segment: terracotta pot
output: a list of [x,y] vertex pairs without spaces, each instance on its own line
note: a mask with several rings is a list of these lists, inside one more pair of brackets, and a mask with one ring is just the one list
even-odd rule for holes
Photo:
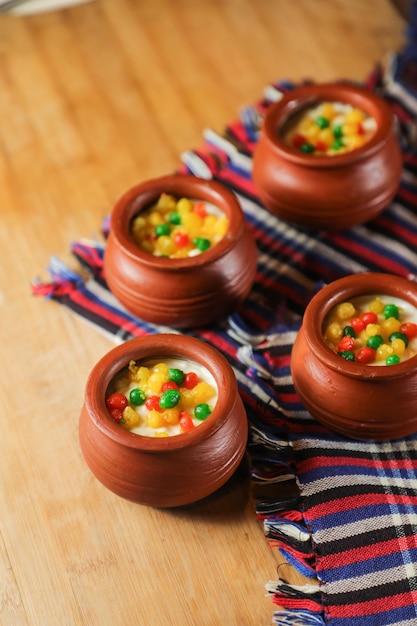
[[[238,391],[234,372],[224,357],[214,348],[194,338],[177,334],[161,334],[146,336],[129,341],[111,350],[93,368],[86,384],[85,399],[79,422],[80,445],[87,464],[95,477],[116,494],[131,501],[156,507],[174,507],[189,504],[210,495],[225,483],[234,473],[241,461],[245,452],[248,432],[246,413]],[[123,428],[108,415],[105,403],[106,391],[113,377],[132,360],[142,361],[163,358],[182,358],[199,363],[213,375],[218,389],[218,398],[210,416],[193,430],[183,434],[162,438],[155,438],[138,435]]]
[[[190,176],[172,175],[144,182],[128,191],[116,204],[111,215],[111,229],[106,248],[104,263],[106,279],[111,290],[125,307],[136,316],[152,323],[166,325],[176,328],[186,328],[205,325],[215,322],[233,312],[249,293],[256,273],[257,255],[254,239],[247,227],[242,210],[235,195],[220,184]],[[228,231],[221,241],[200,255],[189,258],[167,258],[154,256],[142,250],[135,244],[130,235],[130,225],[134,216],[158,199],[162,192],[211,202],[219,208],[229,219]]]
[[[260,139],[255,150],[253,166],[253,180],[261,201],[271,211],[287,222],[314,230],[322,229],[330,231],[345,229],[368,221],[376,216],[390,203],[398,188],[402,169],[402,155],[395,132],[393,115],[387,103],[376,95],[362,88],[349,85],[322,84],[303,86],[288,93],[270,108],[266,114]],[[292,149],[284,141],[282,133],[289,120],[301,111],[327,101],[334,101],[349,104],[362,110],[375,119],[377,126],[375,133],[370,140],[352,151],[333,156],[316,156]]]
[[365,273],[345,277],[328,285],[315,295],[306,308],[302,324],[294,345],[291,358],[291,369],[295,389],[308,411],[319,421],[334,431],[355,439],[386,440],[400,438],[417,432],[417,355],[392,366],[379,365],[375,366],[346,361],[328,347],[323,338],[323,323],[326,316],[333,307],[354,297],[379,294],[401,298],[417,308],[417,285],[397,276],[375,273]]

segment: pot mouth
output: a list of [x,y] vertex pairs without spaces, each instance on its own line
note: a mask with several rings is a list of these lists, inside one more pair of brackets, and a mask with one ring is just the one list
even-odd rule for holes
[[413,283],[407,279],[399,276],[381,273],[367,272],[351,275],[338,279],[322,288],[312,299],[306,308],[302,324],[306,340],[316,357],[329,368],[338,373],[342,373],[352,378],[358,378],[366,380],[390,380],[408,375],[417,368],[417,354],[394,365],[369,365],[348,361],[333,352],[324,340],[324,321],[329,312],[337,305],[356,297],[365,296],[392,296],[406,301],[417,309],[417,284]]
[[[128,341],[112,349],[99,360],[92,370],[87,381],[85,393],[85,405],[94,424],[103,434],[123,446],[145,452],[167,452],[195,445],[201,440],[211,436],[224,424],[236,401],[237,393],[237,383],[233,370],[223,355],[211,346],[195,338],[175,333],[146,335]],[[141,435],[125,429],[109,416],[105,402],[106,393],[113,378],[133,360],[138,362],[166,358],[178,358],[195,362],[208,370],[215,380],[218,391],[217,400],[212,412],[204,421],[189,432],[160,438]]]
[[[149,267],[170,272],[193,269],[206,265],[221,257],[229,251],[231,246],[240,239],[243,230],[246,226],[242,209],[237,198],[234,193],[216,181],[208,180],[189,175],[175,174],[148,180],[135,186],[126,192],[117,202],[112,211],[110,222],[110,234],[130,257]],[[139,214],[157,200],[162,193],[172,194],[176,197],[187,197],[210,202],[219,208],[227,217],[229,221],[228,229],[222,239],[207,250],[194,256],[181,258],[169,258],[161,256],[156,256],[143,250],[133,241],[130,231],[132,219]]]
[[[264,119],[263,130],[273,149],[277,153],[283,158],[304,167],[326,169],[336,168],[358,162],[369,157],[381,148],[385,143],[394,123],[393,115],[387,103],[374,93],[358,86],[340,83],[324,83],[326,84],[306,85],[289,92],[279,101],[271,106]],[[282,136],[282,130],[292,118],[303,110],[319,104],[325,101],[339,102],[357,107],[375,119],[377,127],[373,135],[361,146],[339,155],[310,155],[294,149],[287,145]]]

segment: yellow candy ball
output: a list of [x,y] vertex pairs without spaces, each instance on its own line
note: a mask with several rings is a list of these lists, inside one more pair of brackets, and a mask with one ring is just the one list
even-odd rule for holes
[[382,313],[385,305],[379,297],[376,298],[370,303],[368,309],[372,312],[376,313],[378,315]]
[[345,122],[348,123],[359,123],[364,121],[366,116],[364,112],[362,110],[355,108],[351,110],[346,112],[345,117]]
[[180,199],[179,199],[176,206],[176,210],[177,210],[183,218],[185,214],[187,214],[191,212],[193,208],[193,204],[191,200],[187,198],[182,198]]
[[181,397],[180,402],[182,408],[187,409],[191,408],[192,407],[196,404],[195,400],[194,391],[193,389],[190,390],[185,388],[181,388],[180,393],[181,393]]
[[130,429],[138,425],[140,421],[140,417],[138,413],[130,406],[126,406],[123,411],[123,418],[125,422],[120,424],[126,429]]
[[377,335],[381,335],[381,326],[378,324],[368,324],[364,332],[365,333],[365,337],[369,338],[369,337]]
[[342,337],[343,333],[343,329],[340,324],[336,322],[331,322],[327,327],[324,334],[327,339],[334,342],[339,341]]
[[193,389],[194,400],[195,404],[205,403],[211,398],[215,395],[215,391],[213,387],[209,383],[202,381],[197,384]]
[[392,350],[395,355],[400,356],[404,355],[406,348],[405,342],[400,338],[396,338],[391,341]]
[[336,307],[336,314],[339,319],[344,320],[348,319],[354,316],[355,314],[355,309],[354,305],[350,302],[343,302]]
[[156,240],[155,245],[155,250],[162,255],[167,256],[171,256],[177,251],[177,247],[171,237],[167,235],[162,235]]
[[182,226],[188,231],[191,238],[199,236],[203,226],[203,218],[199,215],[195,213],[185,213],[182,218]]
[[156,211],[152,211],[148,216],[147,220],[148,224],[153,225],[151,226],[156,226],[161,224],[165,222],[161,213],[162,212]]
[[159,393],[163,384],[167,379],[165,374],[161,372],[153,372],[150,376],[147,383],[147,388],[154,394]]
[[159,411],[154,410],[150,410],[148,414],[146,420],[147,425],[152,428],[158,428],[164,425],[164,421],[162,415]]
[[166,409],[161,413],[163,420],[166,424],[173,425],[174,425],[179,423],[180,411],[177,407],[173,407],[175,408]]
[[397,319],[393,317],[391,317],[381,322],[381,333],[386,341],[390,335],[394,332],[398,332],[401,325],[401,322]]
[[324,117],[328,118],[330,120],[334,118],[336,114],[336,112],[332,103],[328,102],[329,103],[324,103],[321,105],[319,114]]
[[155,206],[159,210],[165,213],[165,212],[174,211],[176,208],[176,199],[171,195],[166,193],[162,193],[159,198]]
[[376,353],[376,360],[379,361],[385,361],[387,357],[388,356],[393,353],[393,350],[391,346],[385,343],[383,344],[377,348]]

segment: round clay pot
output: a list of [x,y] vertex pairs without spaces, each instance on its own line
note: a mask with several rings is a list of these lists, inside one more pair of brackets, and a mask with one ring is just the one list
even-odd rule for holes
[[[376,216],[390,203],[398,188],[402,169],[402,157],[395,131],[393,115],[387,103],[376,95],[362,88],[350,85],[323,84],[302,86],[288,93],[266,112],[260,139],[254,152],[253,171],[253,181],[261,200],[266,207],[285,221],[308,229],[335,231],[345,229],[368,221]],[[306,154],[287,145],[283,138],[283,130],[294,115],[305,109],[327,101],[339,102],[357,107],[375,119],[377,127],[376,132],[366,143],[350,152],[332,156]]]
[[294,344],[291,359],[291,370],[295,389],[306,408],[316,419],[329,428],[350,438],[366,440],[385,440],[401,438],[417,432],[417,355],[392,366],[381,365],[373,366],[346,361],[327,346],[323,338],[323,324],[326,316],[334,306],[357,296],[385,295],[400,298],[417,308],[417,285],[397,276],[377,273],[366,273],[348,276],[332,282],[315,295],[306,308],[301,328]]
[[[85,396],[79,423],[80,446],[87,464],[92,472],[107,488],[123,498],[139,503],[156,507],[175,507],[189,504],[210,495],[224,484],[231,477],[243,458],[247,444],[248,426],[246,413],[238,391],[235,375],[227,360],[213,347],[194,338],[177,334],[159,334],[133,339],[111,350],[96,365],[91,372],[86,385]],[[106,391],[112,378],[132,360],[141,361],[164,358],[182,358],[196,362],[205,367],[214,377],[218,390],[218,398],[210,416],[195,429],[179,435],[162,438],[142,436],[124,429],[109,416],[105,403]]]
[[[184,175],[174,175],[146,181],[125,193],[114,207],[111,217],[110,233],[106,247],[104,263],[105,275],[109,288],[126,308],[136,316],[152,323],[166,325],[176,328],[187,328],[206,325],[215,322],[233,312],[248,295],[255,277],[257,261],[257,253],[254,239],[247,227],[241,207],[235,195],[218,183]],[[130,225],[133,218],[157,199],[163,191],[179,198],[184,197],[207,201],[217,206],[229,219],[229,230],[220,242],[201,254],[190,258],[170,258],[158,257],[144,251],[135,244],[130,235]]]

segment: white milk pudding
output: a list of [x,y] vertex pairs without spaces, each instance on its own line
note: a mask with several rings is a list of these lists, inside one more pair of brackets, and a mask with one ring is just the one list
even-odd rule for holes
[[348,361],[371,365],[394,365],[412,357],[417,353],[417,309],[406,301],[392,296],[380,295],[376,296],[364,295],[339,304],[331,310],[324,323],[324,340],[329,347],[342,358]]
[[216,403],[218,391],[215,380],[208,370],[196,362],[180,359],[161,359],[142,363],[130,362],[128,367],[121,371],[110,384],[106,398],[106,405],[111,417],[123,427],[139,435],[151,437],[163,437],[179,435],[194,429],[210,415]]
[[132,220],[131,227],[132,238],[139,247],[152,255],[173,258],[180,258],[196,256],[207,250],[220,241],[227,232],[229,224],[227,216],[217,207],[211,203],[205,201],[186,198],[177,199],[171,195],[163,193],[153,205],[141,212]]

